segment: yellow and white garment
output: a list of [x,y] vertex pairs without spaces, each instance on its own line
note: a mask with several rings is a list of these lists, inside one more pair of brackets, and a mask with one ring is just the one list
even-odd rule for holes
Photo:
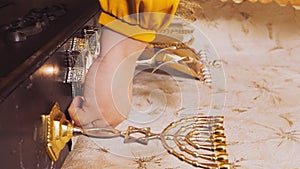
[[146,42],[150,42],[154,40],[157,31],[164,29],[170,24],[179,4],[179,0],[117,0],[99,0],[101,5],[102,11],[99,17],[99,23],[117,32],[132,38],[138,40]]

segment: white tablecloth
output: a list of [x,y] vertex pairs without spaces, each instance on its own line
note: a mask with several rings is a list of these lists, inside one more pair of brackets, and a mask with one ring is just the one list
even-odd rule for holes
[[[223,92],[226,96],[224,107],[220,107],[221,114],[225,116],[225,131],[227,139],[227,151],[231,162],[236,168],[251,169],[295,169],[300,168],[300,82],[300,11],[296,11],[291,7],[281,7],[274,3],[264,5],[257,3],[253,4],[248,2],[240,4],[222,3],[218,1],[199,1],[202,7],[196,13],[197,19],[195,23],[211,41],[222,59],[226,82],[226,88]],[[151,104],[158,105],[166,101],[166,107],[161,107],[164,113],[151,126],[154,132],[159,132],[172,120],[196,111],[192,106],[199,105],[197,111],[206,113],[211,107],[211,94],[207,88],[200,84],[195,84],[194,80],[189,79],[175,80],[164,75],[143,73],[136,77],[134,87],[134,105],[136,109],[148,111]],[[104,168],[111,169],[127,168],[148,169],[152,168],[175,169],[193,168],[165,152],[157,154],[155,148],[148,148],[144,152],[133,147],[125,148],[122,155],[122,145],[114,144],[118,141],[106,142],[103,147],[89,138],[85,137],[78,137],[74,146],[63,167],[65,169],[87,168],[92,169]],[[190,102],[182,103],[180,99],[183,92],[186,97],[190,96]],[[195,86],[199,87],[197,98],[201,100],[195,100]],[[124,128],[129,124],[125,122],[118,127]],[[159,95],[159,91],[163,91],[164,97]],[[131,155],[127,152],[132,150]]]

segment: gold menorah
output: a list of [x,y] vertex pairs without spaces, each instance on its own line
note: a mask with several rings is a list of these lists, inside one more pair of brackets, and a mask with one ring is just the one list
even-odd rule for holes
[[[107,139],[117,137],[124,137],[124,144],[133,143],[139,143],[145,145],[150,141],[154,139],[159,139],[166,151],[179,159],[196,167],[208,169],[227,169],[231,168],[226,150],[226,139],[223,124],[224,120],[224,116],[199,116],[184,118],[170,124],[160,133],[152,133],[150,127],[143,128],[139,128],[131,126],[128,126],[127,130],[122,131],[111,128],[98,128],[84,129],[73,126],[65,117],[64,113],[60,109],[58,104],[56,103],[53,107],[49,115],[42,115],[43,123],[43,135],[45,142],[46,149],[51,159],[55,161],[59,158],[60,151],[64,148],[65,144],[75,135],[79,134],[102,139]],[[139,133],[144,136],[134,137],[133,133]]]

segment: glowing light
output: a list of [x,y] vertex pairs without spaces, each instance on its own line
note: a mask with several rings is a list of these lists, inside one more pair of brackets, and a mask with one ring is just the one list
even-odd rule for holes
[[56,66],[52,65],[46,65],[44,66],[43,66],[41,70],[42,74],[46,75],[47,76],[56,75],[58,72],[58,68]]

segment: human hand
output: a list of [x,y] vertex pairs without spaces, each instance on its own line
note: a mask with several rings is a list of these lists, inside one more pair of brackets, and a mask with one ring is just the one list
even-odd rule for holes
[[127,118],[129,112],[131,107],[132,87],[132,83],[136,62],[138,58],[147,44],[127,37],[108,29],[103,29],[101,37],[101,53],[100,55],[91,66],[85,78],[84,91],[84,97],[75,97],[69,108],[69,112],[76,125],[89,128],[94,127],[115,127]]

